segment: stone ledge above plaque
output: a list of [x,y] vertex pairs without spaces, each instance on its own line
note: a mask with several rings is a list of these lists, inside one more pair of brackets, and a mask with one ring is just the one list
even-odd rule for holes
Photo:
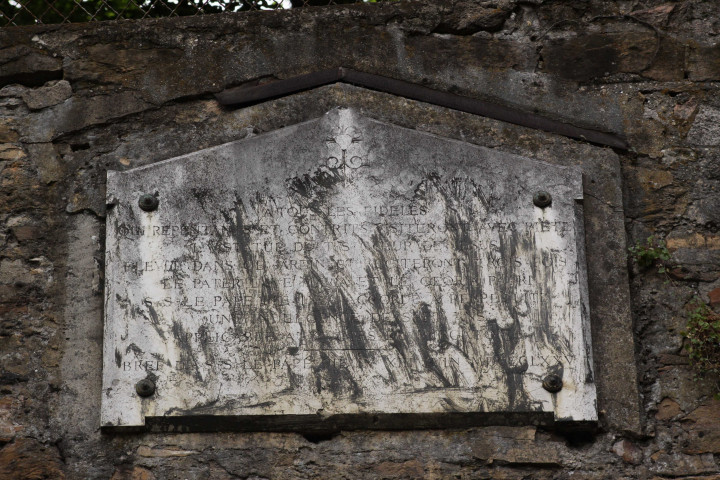
[[127,171],[108,173],[108,197],[102,427],[141,428],[154,424],[217,428],[310,430],[323,424],[339,428],[391,428],[453,426],[526,418],[528,422],[596,422],[596,395],[592,369],[583,231],[581,170],[553,165],[372,120],[350,109],[335,109],[319,119]]

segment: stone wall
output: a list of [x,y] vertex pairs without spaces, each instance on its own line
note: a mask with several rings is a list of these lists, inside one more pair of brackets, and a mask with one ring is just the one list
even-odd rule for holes
[[[222,479],[235,478],[719,478],[720,404],[712,398],[718,387],[712,379],[696,380],[682,348],[688,305],[695,296],[717,307],[720,301],[720,10],[716,1],[477,1],[439,0],[334,7],[187,18],[1,29],[0,39],[0,478]],[[624,210],[628,246],[651,237],[664,239],[671,254],[668,274],[605,258],[607,272],[629,271],[640,416],[628,409],[626,418],[603,418],[595,434],[572,435],[526,426],[503,426],[455,430],[359,431],[327,435],[272,433],[115,434],[100,431],[99,414],[102,357],[105,171],[136,167],[316,117],[338,104],[359,108],[373,118],[547,161],[562,156],[592,155],[620,165],[617,184],[623,187],[623,205],[604,205],[612,211]],[[222,108],[212,95],[228,87],[254,84],[339,66],[400,79],[445,91],[496,102],[576,125],[626,135],[630,149],[613,149],[347,85],[331,85],[243,108]],[[601,416],[625,393],[606,388],[599,393]]]

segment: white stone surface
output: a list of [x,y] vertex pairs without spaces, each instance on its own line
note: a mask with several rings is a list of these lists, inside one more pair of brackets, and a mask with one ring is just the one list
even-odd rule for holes
[[[251,417],[259,429],[266,421],[295,426],[313,422],[387,414],[443,415],[497,413],[551,414],[555,420],[592,421],[597,419],[590,346],[582,228],[582,188],[580,170],[556,166],[371,120],[351,110],[332,110],[324,118],[124,172],[109,172],[106,253],[106,290],[102,414],[102,426],[143,426],[146,418]],[[135,393],[135,383],[148,377],[158,385],[155,394],[143,399]],[[553,395],[542,387],[543,378],[552,372],[562,376],[563,389]],[[158,196],[159,208],[147,213],[138,207],[138,198],[147,192]],[[552,193],[553,205],[544,209],[533,206],[533,194],[540,189]]]

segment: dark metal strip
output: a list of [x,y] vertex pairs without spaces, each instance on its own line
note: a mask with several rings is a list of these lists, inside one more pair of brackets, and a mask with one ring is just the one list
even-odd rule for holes
[[432,104],[531,128],[545,131],[606,146],[627,150],[628,145],[625,139],[615,134],[584,128],[523,111],[499,104],[440,91],[408,82],[340,67],[336,69],[325,70],[251,87],[236,87],[216,94],[216,99],[223,105],[238,105],[252,103],[290,94],[340,81]]
[[220,104],[228,106],[252,103],[277,97],[291,94],[329,84],[334,83],[340,80],[341,69],[333,68],[334,69],[323,70],[286,79],[274,81],[256,86],[242,86],[231,88],[215,94],[216,98]]

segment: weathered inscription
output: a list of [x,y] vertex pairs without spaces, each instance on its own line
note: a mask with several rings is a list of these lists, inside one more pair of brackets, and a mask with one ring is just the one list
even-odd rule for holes
[[[582,236],[581,181],[579,172],[375,122],[348,110],[334,110],[321,119],[248,140],[228,144],[134,170],[109,173],[106,269],[106,309],[103,426],[142,426],[145,417],[209,415],[277,416],[416,413],[549,412],[564,420],[594,420],[596,415],[589,343]],[[156,383],[155,393],[143,399],[134,392],[136,382],[146,377]],[[533,195],[540,190],[551,192],[552,205],[542,208],[533,204]],[[562,379],[563,389],[552,393],[541,385],[550,374]],[[158,199],[158,208],[146,212],[137,201],[149,193]]]

